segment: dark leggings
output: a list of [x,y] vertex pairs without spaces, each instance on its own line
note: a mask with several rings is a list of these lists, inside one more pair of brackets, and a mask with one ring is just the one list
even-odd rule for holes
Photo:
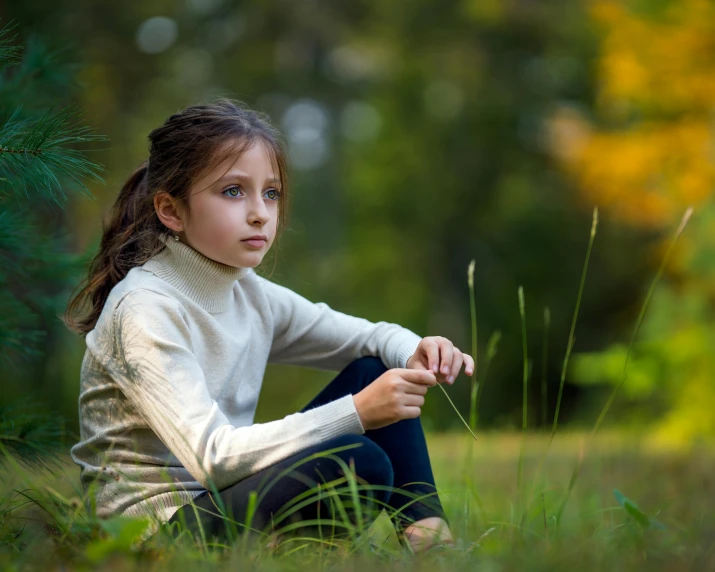
[[[307,448],[218,492],[226,512],[235,521],[235,530],[239,535],[244,529],[251,490],[257,493],[250,529],[263,533],[297,530],[301,534],[341,537],[347,536],[346,515],[350,525],[368,526],[384,507],[391,519],[401,540],[403,531],[410,523],[428,517],[439,516],[449,523],[437,495],[423,429],[419,417],[399,421],[383,428],[366,431],[364,435],[346,434]],[[369,356],[354,360],[301,411],[328,403],[348,394],[356,394],[387,370],[380,358]],[[209,490],[194,499],[192,504],[182,506],[169,520],[169,526],[176,521],[193,530],[198,530],[197,516],[207,538],[231,536],[226,520],[219,515],[220,504]],[[330,457],[337,457],[355,474],[360,498],[359,506],[355,506],[341,463]],[[324,484],[332,482],[333,497]],[[302,502],[303,507],[286,514]],[[336,452],[327,451],[339,447],[343,449]],[[343,506],[344,513],[337,506],[337,501]]]

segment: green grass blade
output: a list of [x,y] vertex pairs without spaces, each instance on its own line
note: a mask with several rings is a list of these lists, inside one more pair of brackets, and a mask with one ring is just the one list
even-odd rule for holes
[[522,436],[518,463],[517,482],[517,496],[519,500],[516,506],[520,506],[523,500],[522,484],[523,476],[523,463],[526,433],[528,423],[527,418],[527,400],[528,378],[528,370],[527,339],[525,317],[525,304],[523,287],[519,286],[518,291],[519,309],[521,322],[522,336],[523,360],[522,415]]
[[588,246],[583,268],[575,309],[573,316],[572,321],[567,348],[563,364],[553,424],[552,429],[552,440],[557,428],[563,390],[568,363],[574,342],[574,338],[575,328],[578,316],[592,248],[596,233],[598,224],[598,208],[595,207],[593,213],[592,224]]
[[475,425],[478,421],[479,415],[479,405],[482,393],[492,361],[496,355],[498,349],[498,345],[501,338],[501,331],[497,330],[491,335],[487,344],[485,363],[481,381],[478,385],[478,389],[477,393],[475,406],[476,418]]
[[[549,440],[534,474],[533,482],[534,490],[537,484],[538,479],[555,436],[558,424],[561,403],[567,368],[570,357],[575,341],[575,328],[577,321],[591,254],[592,248],[597,231],[598,223],[599,219],[598,214],[598,207],[594,207],[592,219],[592,224],[585,258],[574,312],[561,373],[560,381],[551,433]],[[533,499],[533,489],[531,496]]]
[[470,408],[469,425],[473,433],[476,430],[476,421],[477,417],[476,410],[476,401],[478,380],[477,367],[477,333],[476,310],[476,305],[474,293],[474,282],[473,278],[474,272],[475,262],[474,258],[470,263],[468,269],[468,283],[470,295],[470,312],[472,335],[472,348],[471,355],[474,361],[474,370],[471,377]]
[[547,390],[547,375],[548,353],[548,337],[550,326],[550,320],[551,320],[549,307],[548,306],[544,308],[544,334],[542,346],[542,367],[541,390],[541,422],[544,427],[547,423],[548,415],[547,411],[548,407]]
[[[665,254],[640,310],[626,354],[622,379],[613,389],[602,409],[591,432],[584,448],[588,446],[595,436],[601,424],[612,404],[618,392],[627,379],[627,368],[629,357],[631,353],[655,288],[661,277],[669,260],[676,242],[684,230],[693,212],[693,208],[689,207],[684,214],[672,240]],[[558,524],[577,480],[585,455],[581,454],[570,479],[566,495],[558,511],[556,518]]]

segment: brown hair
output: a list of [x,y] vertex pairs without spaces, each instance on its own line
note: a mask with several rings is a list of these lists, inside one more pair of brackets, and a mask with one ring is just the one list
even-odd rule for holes
[[[287,160],[281,135],[270,123],[267,115],[253,110],[241,102],[223,97],[209,103],[191,106],[169,117],[162,125],[149,133],[149,155],[126,181],[109,213],[108,222],[103,221],[103,234],[99,251],[90,264],[87,277],[71,295],[63,320],[67,327],[84,336],[94,328],[110,291],[133,267],[141,265],[165,247],[159,236],[169,232],[157,216],[154,206],[154,197],[158,191],[169,193],[189,213],[189,194],[192,183],[230,158],[237,158],[256,141],[262,141],[268,149],[281,183],[281,190],[277,239],[287,222]],[[88,301],[90,305],[89,312],[79,317],[82,305]]]

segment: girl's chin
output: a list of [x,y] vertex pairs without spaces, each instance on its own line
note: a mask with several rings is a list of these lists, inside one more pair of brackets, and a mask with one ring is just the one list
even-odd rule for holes
[[264,253],[257,253],[253,256],[245,256],[236,262],[236,266],[241,267],[247,268],[252,268],[259,265],[262,261],[264,257]]

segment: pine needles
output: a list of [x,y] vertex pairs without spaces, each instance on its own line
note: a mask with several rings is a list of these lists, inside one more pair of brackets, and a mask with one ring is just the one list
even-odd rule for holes
[[94,198],[80,177],[84,177],[104,183],[99,174],[101,166],[85,157],[84,153],[68,146],[106,140],[104,136],[96,135],[90,128],[73,124],[80,115],[76,107],[69,106],[57,111],[52,107],[37,119],[20,116],[22,108],[20,104],[0,128],[0,176],[13,190],[17,198],[30,198],[35,195],[61,206],[68,198],[63,189],[71,185],[87,196]]
[[[101,165],[89,159],[77,146],[107,140],[88,127],[77,125],[80,114],[74,104],[63,106],[57,101],[43,109],[48,93],[56,94],[57,100],[69,96],[59,88],[70,83],[70,66],[61,64],[56,57],[59,52],[51,52],[36,36],[25,46],[13,46],[12,24],[0,29],[0,161],[0,367],[17,372],[24,365],[41,359],[46,349],[41,347],[62,303],[59,294],[65,291],[83,265],[82,257],[69,253],[67,233],[58,229],[54,211],[56,206],[63,206],[67,198],[66,191],[75,190],[86,196],[93,197],[83,181],[104,182],[100,175]],[[49,207],[52,213],[42,212]]]
[[[63,452],[63,423],[59,417],[39,411],[28,398],[20,402],[11,404],[0,404],[0,467],[7,466],[9,455],[29,469],[43,469],[50,470],[57,469],[61,463],[60,456]],[[0,481],[4,472],[0,471]]]

